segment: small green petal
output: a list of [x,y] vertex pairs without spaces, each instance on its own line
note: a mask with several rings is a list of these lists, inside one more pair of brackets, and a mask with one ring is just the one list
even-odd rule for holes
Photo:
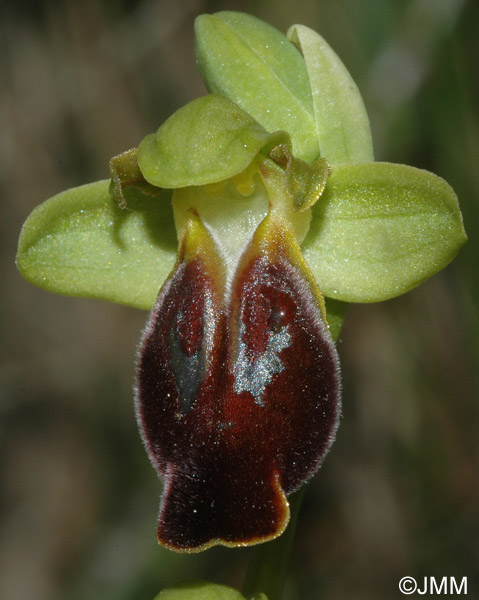
[[109,189],[110,194],[120,208],[127,208],[127,202],[123,192],[123,188],[133,185],[138,189],[151,196],[156,196],[160,194],[159,189],[146,182],[139,168],[137,160],[138,148],[133,148],[111,158],[109,163],[111,178]]
[[296,44],[304,56],[311,87],[316,125],[315,129],[318,137],[321,156],[326,157],[331,164],[349,162],[365,162],[374,160],[372,141],[368,117],[358,88],[344,65],[336,54],[320,35],[304,25],[293,25],[288,32],[288,39]]
[[145,309],[150,309],[156,300],[159,288],[174,266],[176,256],[177,244],[169,192],[162,192],[164,198],[152,198],[133,188],[123,189],[129,209],[121,210],[109,194],[109,181],[105,180],[65,191],[46,201],[35,209],[24,224],[20,237],[17,258],[17,267],[25,279],[49,291],[66,295],[97,298]]
[[178,110],[159,128],[157,132],[146,137],[139,146],[138,161],[141,172],[147,181],[155,186],[166,188],[174,188],[203,185],[226,180],[244,171],[262,149],[267,149],[279,143],[289,143],[289,135],[283,132],[269,133],[248,114],[228,99],[218,95],[208,95],[192,101]]
[[293,157],[289,149],[284,143],[275,147],[270,152],[268,156],[284,169],[286,176],[286,188],[291,197],[294,210],[301,212],[311,208],[318,200],[324,191],[330,172],[330,166],[327,160],[321,157],[311,163]]
[[226,11],[210,15],[200,15],[195,22],[195,52],[201,74],[209,91],[226,96],[250,114],[269,131],[283,130],[290,132],[295,156],[310,161],[319,157],[319,149],[315,131],[314,113],[306,65],[301,55],[282,33],[266,23],[252,16],[243,13]]
[[335,165],[325,191],[312,210],[313,216],[310,229],[302,247],[303,254],[323,293],[329,297],[352,302],[372,302],[381,301],[407,292],[444,267],[453,259],[466,240],[457,198],[451,187],[442,179],[426,171],[407,166],[384,163],[367,163],[351,165]]
[[[244,596],[239,592],[230,587],[218,584],[209,583],[200,581],[193,581],[189,582],[183,582],[162,591],[155,597],[155,600],[245,600]],[[263,599],[267,600],[266,596],[263,595]]]

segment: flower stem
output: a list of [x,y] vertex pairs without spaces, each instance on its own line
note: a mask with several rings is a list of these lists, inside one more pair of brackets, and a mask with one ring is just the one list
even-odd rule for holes
[[297,519],[303,497],[307,486],[303,486],[300,490],[292,495],[289,500],[290,506],[290,521],[284,533],[273,541],[259,545],[252,551],[243,589],[243,593],[247,599],[259,598],[261,593],[266,595],[269,600],[280,600],[282,595],[289,557],[295,532]]

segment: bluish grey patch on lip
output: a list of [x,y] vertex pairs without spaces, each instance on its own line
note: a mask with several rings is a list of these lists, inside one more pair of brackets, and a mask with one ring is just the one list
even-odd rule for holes
[[234,390],[236,394],[240,394],[245,391],[251,393],[257,405],[264,406],[264,401],[263,399],[266,388],[271,382],[275,374],[281,373],[285,367],[279,356],[280,352],[290,346],[291,342],[291,336],[288,330],[288,325],[284,326],[276,333],[271,332],[265,351],[258,357],[254,361],[247,357],[247,347],[244,341],[246,327],[241,320],[238,338],[238,350],[236,359],[233,368],[233,373],[235,378],[234,385]]

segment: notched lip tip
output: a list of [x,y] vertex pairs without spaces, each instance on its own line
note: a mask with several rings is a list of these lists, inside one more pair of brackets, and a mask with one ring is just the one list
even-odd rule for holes
[[281,536],[285,531],[289,523],[291,515],[290,510],[290,506],[286,496],[282,490],[282,498],[285,511],[284,515],[276,531],[270,535],[260,536],[246,540],[234,541],[229,541],[219,537],[213,538],[202,544],[197,546],[178,546],[172,543],[162,539],[159,528],[157,530],[157,541],[159,545],[171,551],[182,554],[195,554],[209,549],[215,546],[221,546],[229,548],[244,548],[254,546],[272,541]]

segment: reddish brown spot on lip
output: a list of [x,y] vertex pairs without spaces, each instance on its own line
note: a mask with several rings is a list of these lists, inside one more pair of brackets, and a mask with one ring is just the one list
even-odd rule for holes
[[181,279],[182,287],[179,291],[179,297],[177,305],[174,309],[175,311],[174,319],[171,326],[171,333],[178,341],[180,349],[187,357],[191,357],[200,351],[205,338],[204,331],[208,325],[204,320],[208,318],[207,301],[207,283],[203,278],[201,271],[201,267],[199,261],[194,261],[185,265],[185,272]]
[[243,545],[270,539],[281,533],[287,523],[289,511],[285,495],[295,490],[316,471],[334,437],[339,413],[339,377],[336,351],[321,317],[316,294],[302,264],[288,246],[293,241],[274,234],[274,228],[258,231],[239,265],[225,306],[224,278],[218,268],[220,261],[210,237],[198,220],[193,231],[188,233],[182,255],[173,274],[162,289],[145,333],[139,358],[137,404],[139,425],[151,459],[164,483],[157,536],[161,543],[176,550],[196,551],[214,544]]

